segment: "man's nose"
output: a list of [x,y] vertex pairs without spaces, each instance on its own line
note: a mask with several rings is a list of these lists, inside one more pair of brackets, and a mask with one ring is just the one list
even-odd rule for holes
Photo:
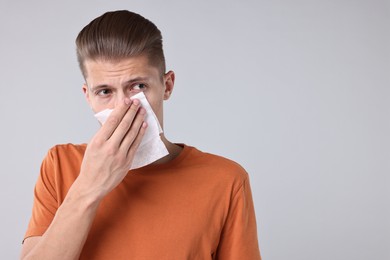
[[115,99],[114,108],[118,105],[123,103],[125,98],[127,97],[126,93],[122,90],[119,90],[115,96]]

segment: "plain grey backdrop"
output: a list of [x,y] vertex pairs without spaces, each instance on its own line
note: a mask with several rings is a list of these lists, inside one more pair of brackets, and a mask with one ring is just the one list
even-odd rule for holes
[[48,149],[58,143],[87,143],[99,127],[80,90],[83,82],[76,60],[74,39],[84,25],[107,10],[128,9],[140,13],[157,24],[163,33],[167,66],[176,72],[176,85],[171,99],[165,103],[165,133],[173,142],[184,142],[206,151],[219,154],[234,160],[244,166],[250,175],[258,226],[259,242],[263,258],[275,260],[290,259],[299,260],[326,259],[383,260],[390,259],[390,205],[389,201],[390,143],[390,2],[382,0],[349,0],[199,1],[34,1],[0,0],[1,143],[0,147],[1,171],[0,259],[17,259],[32,207],[33,190],[41,162]]

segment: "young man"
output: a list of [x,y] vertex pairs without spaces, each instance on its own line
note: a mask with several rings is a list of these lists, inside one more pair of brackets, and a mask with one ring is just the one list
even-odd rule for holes
[[143,92],[161,126],[163,126],[163,101],[169,99],[174,86],[175,75],[172,71],[166,72],[161,33],[154,24],[137,14],[126,11],[107,12],[95,19],[80,32],[76,40],[78,58],[85,81],[83,91],[87,101],[95,113],[108,109],[113,109],[107,120],[88,145],[58,145],[50,149],[42,164],[41,171],[35,188],[33,212],[25,237],[22,250],[22,259],[216,259],[253,260],[260,259],[257,237],[255,216],[248,175],[238,164],[221,157],[205,153],[187,145],[170,143],[161,133],[161,139],[168,152],[166,156],[146,166],[130,170],[140,144],[149,126],[145,119],[147,112],[138,99],[130,99],[133,95]]

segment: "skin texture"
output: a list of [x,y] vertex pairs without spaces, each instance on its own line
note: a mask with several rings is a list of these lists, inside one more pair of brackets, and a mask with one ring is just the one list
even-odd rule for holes
[[[86,61],[85,65],[87,74],[86,81],[82,88],[87,101],[89,105],[95,113],[108,108],[114,109],[107,121],[95,135],[88,144],[82,164],[79,176],[70,189],[63,203],[58,209],[53,221],[43,236],[29,237],[24,242],[21,255],[21,259],[78,259],[86,239],[100,202],[107,194],[119,184],[128,173],[129,168],[147,127],[144,121],[145,111],[140,105],[139,99],[131,101],[129,97],[143,90],[162,127],[163,125],[163,101],[169,99],[173,89],[175,76],[172,71],[162,75],[157,68],[150,66],[145,55],[113,62],[107,61]],[[170,154],[154,163],[158,164],[169,161],[176,157],[181,151],[180,147],[170,142],[162,135],[161,137]]]

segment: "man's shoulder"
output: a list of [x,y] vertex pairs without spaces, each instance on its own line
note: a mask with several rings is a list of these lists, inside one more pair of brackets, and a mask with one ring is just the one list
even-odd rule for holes
[[80,153],[84,154],[87,144],[79,144],[67,143],[65,144],[57,144],[53,146],[49,149],[49,152],[59,154],[70,154],[74,153],[78,154]]
[[84,155],[86,148],[87,144],[77,144],[68,143],[64,144],[58,144],[53,146],[49,149],[45,158],[53,161],[64,160],[69,160],[71,161],[77,159],[82,159]]
[[192,156],[197,162],[199,164],[203,166],[210,171],[216,174],[220,174],[238,178],[247,179],[248,175],[245,169],[237,162],[233,160],[223,156],[216,154],[202,151],[194,147],[189,148],[193,150],[192,152]]

